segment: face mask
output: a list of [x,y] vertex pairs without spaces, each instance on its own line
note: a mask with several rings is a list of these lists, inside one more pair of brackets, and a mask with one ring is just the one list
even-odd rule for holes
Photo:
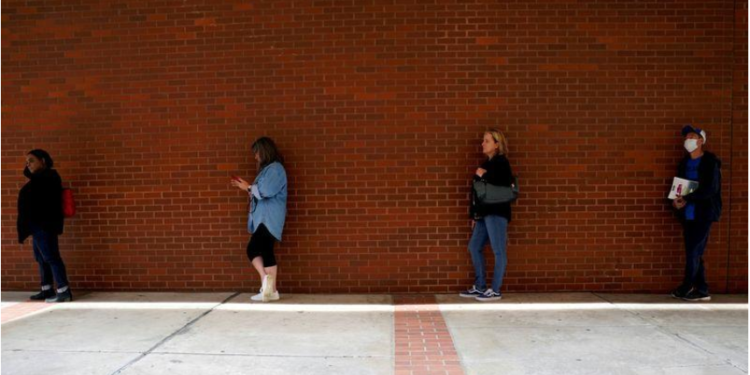
[[696,139],[686,139],[684,143],[684,147],[690,154],[698,148],[697,141]]

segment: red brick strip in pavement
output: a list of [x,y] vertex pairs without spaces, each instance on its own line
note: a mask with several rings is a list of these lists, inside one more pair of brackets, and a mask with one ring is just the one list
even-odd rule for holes
[[49,308],[55,305],[42,302],[37,302],[25,301],[27,302],[22,302],[0,309],[0,324],[4,324],[7,322],[18,319],[39,311]]
[[462,367],[451,336],[434,296],[430,295],[416,295],[414,296],[394,296],[395,310],[394,324],[395,328],[395,375],[465,375]]

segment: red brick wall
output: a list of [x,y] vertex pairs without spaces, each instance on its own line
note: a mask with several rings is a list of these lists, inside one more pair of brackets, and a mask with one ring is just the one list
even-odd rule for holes
[[729,271],[727,281],[729,290],[748,290],[748,276],[747,272],[748,256],[748,145],[748,22],[748,12],[747,1],[737,1],[736,6],[734,53],[735,66],[733,72],[732,128],[733,134],[732,149],[730,206],[731,218],[729,240]]
[[682,153],[679,128],[690,122],[708,129],[708,147],[723,159],[725,216],[712,232],[707,261],[713,291],[747,291],[747,2],[722,1],[579,1],[492,2],[382,1],[251,2],[197,1],[120,2],[4,1],[2,12],[2,288],[35,288],[37,277],[30,246],[15,244],[15,207],[25,152],[38,146],[51,152],[64,179],[75,187],[80,213],[67,223],[61,246],[74,288],[124,290],[249,290],[257,287],[257,277],[245,257],[245,195],[229,186],[229,175],[255,176],[249,144],[259,135],[273,136],[286,156],[289,179],[289,212],[282,245],[277,248],[282,292],[450,292],[470,285],[473,273],[466,248],[470,232],[467,214],[469,179],[480,161],[482,130],[492,125],[504,129],[510,141],[510,160],[521,181],[523,196],[514,208],[505,288],[510,291],[666,291],[680,281],[683,261],[680,228],[663,199]]

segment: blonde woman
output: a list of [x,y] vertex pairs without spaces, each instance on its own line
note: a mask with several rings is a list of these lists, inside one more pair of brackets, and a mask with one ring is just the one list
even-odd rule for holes
[[[472,298],[482,302],[499,300],[503,297],[500,291],[507,262],[507,228],[511,218],[511,208],[510,203],[489,204],[482,205],[477,203],[473,198],[470,212],[472,220],[473,233],[468,246],[475,272],[475,281],[473,287],[459,294],[463,297]],[[484,134],[482,144],[483,153],[487,158],[476,171],[473,177],[474,181],[483,180],[490,184],[500,186],[511,186],[513,179],[512,170],[507,156],[508,152],[507,140],[501,131],[495,129],[489,129]],[[485,270],[484,248],[488,240],[495,256],[494,272],[491,288],[487,288]]]

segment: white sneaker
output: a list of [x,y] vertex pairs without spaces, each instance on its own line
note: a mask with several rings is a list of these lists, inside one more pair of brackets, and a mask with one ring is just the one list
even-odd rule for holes
[[260,293],[251,297],[251,301],[261,302],[276,301],[280,299],[280,295],[278,291],[274,292],[269,295],[268,300],[264,300],[264,294]]

